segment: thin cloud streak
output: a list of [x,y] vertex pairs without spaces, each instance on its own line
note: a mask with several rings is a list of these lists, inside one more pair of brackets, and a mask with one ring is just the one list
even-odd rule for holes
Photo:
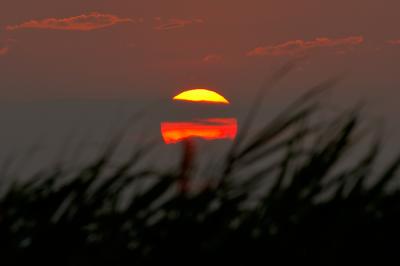
[[396,40],[391,40],[387,41],[387,44],[394,45],[400,45],[400,39]]
[[117,24],[124,23],[130,23],[135,21],[129,18],[121,18],[117,16],[109,14],[102,14],[97,12],[93,12],[88,14],[84,14],[77,16],[65,18],[48,18],[40,20],[32,20],[16,25],[5,26],[7,31],[13,31],[23,29],[43,29],[56,30],[79,31],[89,31],[109,27]]
[[363,36],[352,36],[350,37],[333,39],[324,37],[320,37],[310,41],[300,40],[293,40],[280,44],[276,45],[264,46],[257,47],[250,51],[245,54],[248,56],[271,56],[275,57],[280,56],[291,56],[296,55],[303,54],[311,50],[322,48],[349,48],[360,45],[364,42]]
[[155,20],[159,22],[159,26],[158,24],[154,29],[159,31],[176,29],[185,27],[189,25],[194,24],[204,23],[205,22],[201,19],[178,19],[176,18],[168,19],[167,22],[163,23],[161,18],[155,18]]
[[218,54],[211,54],[207,55],[201,60],[205,63],[221,63],[223,60],[223,56]]

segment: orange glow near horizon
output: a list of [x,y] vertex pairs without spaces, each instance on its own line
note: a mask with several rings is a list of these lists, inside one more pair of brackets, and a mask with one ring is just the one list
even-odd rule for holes
[[181,100],[185,101],[202,102],[214,103],[225,104],[229,104],[229,101],[221,95],[214,91],[213,91],[206,89],[191,89],[193,90],[188,90],[181,93],[172,98],[174,99],[172,100]]
[[237,120],[233,118],[216,118],[212,119],[205,119],[199,120],[192,122],[165,122],[161,123],[161,130],[164,141],[167,144],[172,144],[177,143],[189,138],[199,138],[207,140],[228,139],[232,140],[236,137],[237,133]]

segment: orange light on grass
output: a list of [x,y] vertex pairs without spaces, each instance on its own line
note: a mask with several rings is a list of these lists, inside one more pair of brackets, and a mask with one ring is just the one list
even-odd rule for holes
[[210,90],[204,89],[191,89],[193,90],[188,90],[181,93],[172,98],[175,100],[189,101],[198,102],[203,102],[214,103],[225,104],[229,104],[229,101],[221,95],[216,92]]
[[233,118],[216,118],[214,119],[209,119],[199,120],[192,122],[165,122],[161,123],[161,130],[164,141],[167,144],[172,144],[180,142],[186,139],[193,138],[199,138],[207,140],[228,139],[232,140],[236,137],[237,133],[237,120]]

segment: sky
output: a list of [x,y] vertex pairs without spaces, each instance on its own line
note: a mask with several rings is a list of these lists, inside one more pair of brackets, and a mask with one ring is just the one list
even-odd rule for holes
[[29,149],[38,146],[48,154],[29,160],[34,166],[46,164],[44,158],[57,159],[65,147],[70,148],[71,159],[75,160],[75,150],[82,150],[82,139],[86,139],[85,146],[97,150],[110,135],[110,130],[127,123],[139,104],[154,113],[132,123],[142,129],[128,136],[129,143],[140,142],[144,136],[153,136],[161,142],[160,123],[172,117],[168,110],[176,116],[198,114],[204,111],[196,107],[192,113],[169,107],[171,98],[186,89],[202,87],[212,89],[220,93],[231,102],[233,118],[245,113],[242,107],[252,103],[257,90],[265,78],[287,62],[297,60],[296,69],[268,94],[260,120],[264,123],[266,115],[272,116],[289,101],[319,82],[336,75],[344,77],[330,98],[330,107],[351,106],[359,101],[367,102],[370,117],[385,120],[386,138],[389,149],[395,152],[399,144],[400,125],[398,121],[400,88],[400,15],[400,1],[396,0],[197,0],[34,0],[0,0],[0,123],[2,127],[0,134],[0,161],[19,154],[20,164],[25,166]]
[[400,58],[400,33],[398,29],[400,4],[399,0],[300,0],[250,0],[242,1],[220,0],[148,0],[144,1],[118,0],[34,0],[0,0],[0,77],[1,83],[0,98],[2,102],[48,101],[64,99],[92,99],[97,100],[167,98],[186,88],[199,87],[214,88],[236,102],[246,99],[250,91],[257,86],[267,73],[293,58],[304,58],[294,75],[287,81],[285,94],[290,95],[297,86],[308,86],[330,76],[345,72],[348,78],[342,87],[343,97],[368,97],[376,101],[394,101],[393,95],[398,95]]

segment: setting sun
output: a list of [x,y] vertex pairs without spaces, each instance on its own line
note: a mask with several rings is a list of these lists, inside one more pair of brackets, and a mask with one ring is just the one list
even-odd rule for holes
[[194,101],[192,102],[205,102],[214,103],[225,104],[229,104],[229,101],[221,95],[216,92],[210,90],[204,89],[191,89],[193,90],[188,90],[181,93],[172,98],[174,99],[172,100]]
[[[236,118],[216,117],[205,117],[187,121],[166,121],[161,123],[161,131],[165,144],[171,144],[178,143],[185,140],[193,138],[199,138],[205,140],[216,140],[225,139],[232,140],[236,137],[238,126]],[[230,103],[225,97],[214,91],[206,89],[190,89],[192,90],[187,90],[173,97],[173,100],[203,103],[207,103],[229,105]],[[207,105],[203,105],[205,114],[206,114],[208,109]],[[196,116],[201,117],[201,111],[198,111]],[[183,108],[181,112],[185,112]]]
[[170,144],[177,143],[183,140],[190,138],[200,138],[205,140],[228,139],[232,140],[236,137],[237,131],[237,123],[236,119],[232,118],[215,118],[213,119],[207,119],[189,122],[165,122],[161,124],[161,130],[163,138],[165,143]]

